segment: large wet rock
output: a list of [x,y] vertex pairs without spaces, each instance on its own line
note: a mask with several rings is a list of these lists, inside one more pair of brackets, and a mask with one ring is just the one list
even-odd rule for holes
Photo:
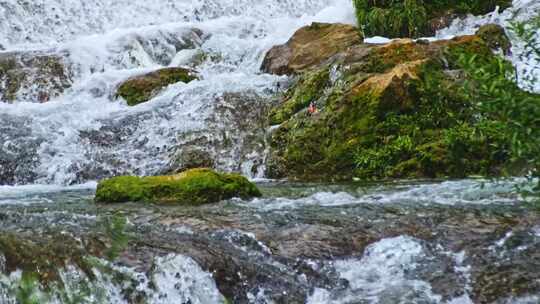
[[291,39],[286,44],[274,47],[267,53],[262,65],[262,71],[280,75],[298,73],[314,65],[322,63],[334,55],[350,47],[349,46],[363,42],[363,38],[358,29],[351,25],[339,24],[314,23],[309,26],[304,27],[297,31]]
[[[67,172],[70,176],[69,183],[83,183],[89,180],[97,180],[120,175],[165,175],[196,167],[207,167],[226,172],[241,172],[247,176],[262,176],[264,172],[264,158],[267,142],[268,110],[277,101],[253,91],[241,91],[205,96],[205,105],[198,104],[183,95],[175,98],[175,102],[158,107],[129,113],[118,119],[101,119],[95,129],[80,130],[77,140],[85,149],[83,158],[69,164]],[[30,139],[38,140],[41,144],[44,140],[29,128],[6,128],[5,138],[21,149],[32,151],[39,147],[30,146]],[[41,160],[50,155],[49,151],[37,156],[31,166],[17,163],[15,156],[10,155],[9,161],[13,165],[30,171],[24,176],[21,170],[16,171],[17,175],[9,177],[21,179],[27,176],[35,176],[38,171],[35,165],[39,166]],[[167,140],[157,145],[151,144],[153,135],[148,133],[149,128]],[[179,117],[175,115],[189,107],[195,107],[198,113]],[[11,137],[17,131],[21,133],[24,129],[26,137],[20,136],[15,139]],[[172,124],[156,124],[159,119],[176,122]],[[193,119],[199,119],[192,129]],[[8,116],[16,122],[18,118]]]
[[162,89],[169,85],[181,82],[188,83],[198,78],[197,77],[194,71],[183,68],[165,68],[153,72],[132,78],[122,83],[117,89],[116,96],[121,97],[126,100],[128,105],[132,106],[149,101],[152,98]]
[[354,1],[358,23],[363,29],[366,36],[401,37],[421,37],[434,36],[436,31],[449,26],[453,20],[460,18],[465,18],[468,14],[477,15],[484,15],[493,12],[498,8],[501,10],[508,8],[512,5],[512,0],[490,0],[486,1],[480,0],[468,1],[464,0],[454,1],[420,1],[416,0],[406,1],[385,1],[363,0]]
[[511,52],[512,44],[509,38],[506,33],[505,29],[501,26],[496,24],[488,24],[481,26],[478,30],[476,34],[484,40],[491,48],[495,50],[500,49],[505,55],[509,55]]
[[[476,101],[463,92],[463,83],[471,83],[471,77],[465,72],[463,58],[473,58],[485,65],[496,61],[492,48],[506,48],[505,39],[497,39],[498,43],[493,42],[494,36],[485,34],[488,29],[483,28],[478,35],[464,36],[449,40],[432,42],[403,39],[382,45],[355,44],[323,64],[315,63],[297,78],[291,88],[284,93],[281,104],[270,111],[270,122],[278,126],[272,134],[268,171],[269,176],[278,178],[285,177],[300,179],[349,179],[354,176],[364,178],[406,178],[481,175],[497,175],[508,159],[505,149],[495,148],[508,146],[509,142],[497,130],[497,120],[484,122],[481,137],[475,130],[478,123]],[[317,108],[314,114],[308,110],[313,102]],[[516,89],[517,94],[526,94]]]
[[19,53],[4,53],[0,54],[0,102],[12,103],[16,101],[20,101],[40,103],[46,102],[62,93],[66,89],[70,87],[72,82],[70,69],[62,56],[36,52],[23,52]]
[[162,204],[199,205],[216,202],[234,197],[249,198],[260,196],[262,195],[255,185],[250,182],[244,177],[237,174],[230,174],[218,173],[209,169],[192,169],[175,175],[146,177],[125,176],[115,177],[100,181],[97,188],[95,202],[100,203],[142,202]]
[[195,167],[207,167],[221,170],[241,172],[251,176],[261,176],[264,172],[264,158],[265,152],[268,147],[267,138],[268,118],[268,111],[276,103],[275,99],[266,97],[252,91],[228,92],[216,97],[212,103],[212,114],[205,122],[209,132],[199,132],[182,136],[177,136],[178,141],[174,146],[171,156],[171,160],[164,172],[176,172]]

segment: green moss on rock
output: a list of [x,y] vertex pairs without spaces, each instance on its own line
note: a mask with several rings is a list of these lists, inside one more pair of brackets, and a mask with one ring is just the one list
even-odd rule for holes
[[288,90],[289,95],[285,96],[285,100],[281,106],[272,110],[270,114],[270,124],[274,125],[282,123],[300,110],[305,108],[309,105],[311,101],[316,101],[323,91],[327,86],[329,82],[329,72],[326,68],[312,72],[308,72],[294,86],[299,89]]
[[461,67],[464,56],[474,56],[478,62],[489,64],[495,57],[489,44],[479,36],[462,36],[455,39],[430,43],[416,43],[410,40],[399,40],[387,45],[371,47],[367,52],[363,50],[361,56],[346,54],[331,64],[340,68],[337,72],[338,78],[318,92],[316,97],[322,106],[318,114],[310,115],[305,110],[306,104],[292,103],[304,106],[292,114],[289,96],[303,95],[305,91],[310,91],[310,79],[319,72],[327,71],[330,66],[324,65],[302,75],[300,80],[285,94],[286,98],[272,113],[288,113],[282,118],[288,118],[272,133],[268,175],[272,177],[285,177],[304,180],[346,180],[355,177],[366,179],[444,177],[462,177],[470,175],[497,175],[509,159],[508,149],[509,141],[500,131],[502,122],[496,120],[480,119],[475,101],[463,91],[464,85],[470,80]]
[[506,54],[510,54],[512,45],[510,40],[506,34],[505,29],[499,25],[495,24],[486,24],[479,28],[479,29],[476,33],[479,37],[483,39],[492,49],[498,49],[502,50]]
[[188,83],[198,78],[193,71],[182,68],[165,68],[144,75],[132,78],[121,84],[118,88],[116,95],[123,98],[127,101],[128,105],[132,106],[149,101],[160,90],[169,85],[180,82]]
[[78,266],[82,270],[90,277],[93,277],[91,266],[86,259],[87,250],[93,251],[89,248],[85,249],[81,248],[79,241],[65,235],[57,234],[44,238],[34,239],[34,236],[28,236],[10,233],[2,233],[0,236],[0,255],[3,255],[5,259],[5,268],[6,274],[19,270],[25,274],[35,276],[38,281],[46,286],[51,282],[60,282],[60,270],[69,264]]
[[107,179],[100,182],[97,188],[95,200],[98,203],[144,202],[162,204],[189,205],[199,205],[216,202],[234,197],[249,198],[261,196],[261,193],[255,185],[242,176],[237,174],[226,174],[218,173],[209,169],[192,169],[176,175],[147,177],[121,176]]

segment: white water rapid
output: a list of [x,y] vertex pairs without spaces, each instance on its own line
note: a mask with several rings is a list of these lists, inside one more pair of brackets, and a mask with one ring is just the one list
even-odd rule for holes
[[[247,141],[245,132],[238,125],[242,120],[235,111],[234,96],[241,96],[244,103],[265,103],[260,98],[272,93],[279,78],[262,74],[259,70],[265,51],[274,45],[285,42],[296,29],[313,21],[353,22],[351,4],[346,0],[311,0],[255,1],[245,0],[117,1],[103,0],[90,2],[61,0],[33,1],[0,1],[0,43],[5,50],[1,54],[32,51],[49,56],[58,56],[67,70],[69,88],[47,103],[35,104],[38,81],[31,81],[18,92],[12,104],[0,104],[0,156],[2,160],[0,174],[8,184],[67,184],[80,183],[115,174],[132,174],[149,175],[168,170],[185,145],[196,146],[210,154],[220,170],[241,170],[248,176],[257,177],[263,174],[264,145]],[[130,77],[163,67],[188,63],[190,55],[204,52],[206,60],[195,68],[202,79],[188,84],[172,85],[148,103],[135,107],[128,107],[123,100],[114,98],[116,86]],[[265,105],[255,104],[248,109],[256,109]]]
[[[1,0],[0,5],[0,56],[12,55],[22,63],[41,55],[59,61],[64,70],[60,79],[44,84],[38,72],[32,70],[9,104],[0,103],[0,184],[78,184],[117,174],[153,175],[174,169],[187,146],[207,154],[220,170],[239,171],[253,178],[264,176],[265,145],[260,139],[264,137],[264,130],[253,131],[257,126],[241,124],[246,111],[253,112],[266,105],[281,78],[261,73],[259,69],[264,54],[271,46],[285,42],[296,29],[313,21],[354,23],[352,4],[347,0],[266,0],[128,1],[101,0],[92,2],[60,0],[33,1]],[[131,77],[164,67],[180,65],[194,66],[202,79],[197,82],[173,84],[146,104],[130,108],[123,100],[115,98],[115,90],[120,83]],[[474,32],[476,27],[487,20],[509,27],[511,22],[527,20],[540,9],[538,1],[516,0],[513,8],[501,14],[495,12],[485,17],[473,17],[457,21],[449,28],[439,32],[438,38]],[[524,81],[540,76],[538,59],[514,36],[514,45],[512,59],[517,66],[523,86],[539,91],[538,82]],[[37,104],[42,96],[40,85],[54,92],[47,103]],[[0,93],[10,86],[4,82],[0,87]]]

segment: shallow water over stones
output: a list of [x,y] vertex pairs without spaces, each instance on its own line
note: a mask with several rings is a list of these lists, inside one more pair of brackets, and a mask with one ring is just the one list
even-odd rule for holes
[[[45,189],[14,191],[0,199],[0,236],[15,235],[21,243],[39,244],[52,255],[61,256],[53,242],[72,244],[87,255],[100,258],[100,267],[72,256],[60,269],[75,265],[80,269],[91,268],[94,274],[88,277],[92,291],[106,290],[107,300],[114,303],[215,303],[227,299],[235,303],[517,303],[534,303],[540,293],[540,215],[527,211],[518,197],[509,193],[512,182],[497,183],[468,180],[436,183],[416,182],[363,185],[336,185],[271,183],[261,184],[265,197],[251,201],[233,200],[197,208],[181,207],[163,207],[135,204],[97,206],[92,203],[92,185],[55,191]],[[16,261],[28,272],[40,262],[17,260],[0,239],[8,268],[4,273],[12,273],[9,282],[16,282],[11,264]],[[119,246],[112,262],[106,262],[107,256],[124,234],[129,241],[126,246]],[[5,277],[0,283],[0,296],[7,289]],[[163,265],[178,265],[176,274]],[[124,226],[114,224],[118,218],[127,219]],[[96,303],[88,295],[86,303]],[[6,195],[8,188],[4,187],[0,191]],[[203,286],[207,292],[196,292]],[[42,279],[45,284],[55,284]]]

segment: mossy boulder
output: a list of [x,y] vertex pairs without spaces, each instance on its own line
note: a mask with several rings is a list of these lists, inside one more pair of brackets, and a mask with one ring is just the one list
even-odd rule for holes
[[145,202],[150,203],[174,205],[199,205],[218,202],[222,200],[238,197],[246,199],[261,196],[261,193],[256,186],[241,175],[235,174],[218,173],[209,169],[192,169],[175,175],[146,177],[120,176],[101,181],[97,188],[95,200],[98,203]]
[[362,42],[363,38],[357,28],[353,26],[344,24],[312,23],[311,25],[302,28],[296,32],[286,44],[274,47],[267,53],[262,65],[262,69],[264,72],[281,75],[292,74],[300,72],[313,65],[322,63],[334,55],[347,49],[348,47]]
[[354,0],[358,24],[363,30],[366,36],[382,36],[394,38],[399,37],[406,37],[415,38],[425,36],[433,36],[437,30],[449,26],[454,19],[464,17],[469,14],[478,15],[483,15],[492,12],[498,7],[501,9],[506,9],[512,5],[512,0],[451,0],[435,1],[413,0],[398,1],[396,0]]
[[487,24],[480,27],[476,33],[479,37],[483,39],[492,49],[497,50],[502,50],[505,55],[507,55],[511,53],[512,44],[503,27],[499,25],[495,24]]
[[[475,104],[462,88],[471,81],[462,68],[463,61],[474,56],[475,61],[488,63],[496,58],[491,49],[492,45],[480,36],[472,35],[432,43],[407,39],[397,40],[385,45],[355,45],[336,55],[328,62],[310,67],[307,71],[298,76],[288,91],[284,93],[281,104],[272,110],[269,119],[278,126],[271,135],[271,151],[268,163],[268,172],[269,177],[308,180],[346,180],[356,177],[367,179],[446,177],[464,177],[470,175],[498,175],[509,159],[508,150],[509,140],[500,132],[503,121],[480,119]],[[306,109],[311,101],[317,102],[317,112],[311,115]]]
[[184,68],[174,67],[172,68],[165,68],[146,74],[129,79],[120,85],[117,90],[116,96],[125,99],[128,105],[132,106],[149,101],[152,98],[161,90],[169,85],[181,82],[188,83],[197,79],[195,72]]
[[18,101],[41,103],[46,102],[53,98],[58,96],[71,86],[72,82],[69,68],[64,61],[63,58],[56,55],[34,52],[14,52],[0,54],[0,102],[12,103]]

